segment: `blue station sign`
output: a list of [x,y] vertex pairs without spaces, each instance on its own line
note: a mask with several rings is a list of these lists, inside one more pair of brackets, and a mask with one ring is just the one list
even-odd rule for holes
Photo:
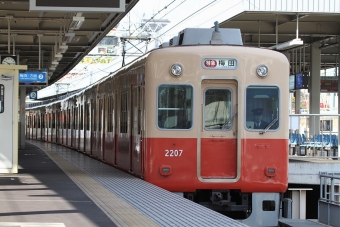
[[20,72],[19,75],[19,85],[24,86],[47,86],[47,72],[32,72],[26,71],[28,72]]

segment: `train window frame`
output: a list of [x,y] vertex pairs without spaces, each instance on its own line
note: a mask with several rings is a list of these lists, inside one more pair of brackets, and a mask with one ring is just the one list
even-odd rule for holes
[[[280,130],[280,117],[282,112],[281,103],[281,90],[279,85],[273,84],[250,84],[245,87],[244,94],[244,101],[245,105],[244,112],[244,127],[247,131],[256,132],[262,132],[266,129],[266,131],[273,132]],[[255,111],[258,115],[260,113],[264,115],[262,119],[270,125],[272,122],[273,124],[268,130],[266,125],[264,128],[256,129],[254,127],[254,117]],[[253,88],[258,90],[256,91],[261,91],[261,93],[247,93]],[[274,97],[274,91],[277,94]],[[248,98],[252,96],[252,99]]]
[[[233,93],[231,89],[229,88],[223,88],[209,87],[204,90],[204,103],[203,116],[204,116],[203,120],[204,130],[209,131],[228,131],[232,130],[233,126],[231,119],[230,119],[232,115],[233,111],[232,105],[233,97]],[[209,90],[226,90],[230,92],[230,100],[226,100],[229,101],[229,115],[226,117],[227,118],[222,120],[223,124],[221,123],[215,123],[215,126],[217,127],[209,128],[206,125],[205,113],[206,115],[206,104],[205,106],[206,100],[206,92]],[[231,123],[227,125],[229,126],[228,128],[226,127],[225,126],[228,121]],[[210,126],[212,126],[211,124]]]
[[4,113],[5,109],[4,105],[6,104],[4,103],[5,97],[5,86],[2,84],[0,84],[0,114],[3,113]]
[[[156,93],[156,125],[159,130],[192,130],[194,122],[193,116],[194,117],[193,113],[194,107],[194,87],[192,84],[184,83],[179,84],[169,83],[162,83],[157,86]],[[180,107],[176,108],[176,107],[159,107],[160,101],[160,89],[163,86],[171,87],[171,89],[177,89],[174,87],[181,87],[185,86],[185,89],[190,89],[191,94],[185,94],[185,102],[179,102],[181,101],[175,102],[175,105],[182,103],[184,104],[182,108]],[[180,121],[186,124],[178,124],[177,119],[178,119],[176,115],[176,120],[172,120],[177,123],[172,128],[170,123],[168,128],[161,125],[166,124],[166,122],[170,122],[171,115],[169,118],[169,112],[166,112],[160,115],[160,111],[175,111],[174,113],[178,113],[176,111],[180,111],[186,113],[180,115],[187,120],[183,121]],[[170,101],[168,97],[167,104],[168,106]],[[184,97],[177,94],[175,94],[179,97]],[[166,120],[164,115],[167,115]],[[171,101],[175,100],[174,97]],[[163,115],[163,118],[160,116]]]

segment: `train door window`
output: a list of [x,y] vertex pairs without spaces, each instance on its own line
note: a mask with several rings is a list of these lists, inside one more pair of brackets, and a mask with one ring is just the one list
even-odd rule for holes
[[84,129],[84,125],[83,127],[84,123],[84,114],[83,113],[84,111],[83,107],[84,109],[83,105],[80,105],[80,122],[79,120],[80,124],[80,128],[78,129],[83,130]]
[[90,129],[90,112],[91,112],[90,108],[91,108],[89,104],[87,103],[85,103],[85,114],[86,130],[89,131]]
[[116,90],[114,91],[113,102],[113,120],[114,126],[113,124],[114,132],[114,133],[118,132],[118,116],[117,118],[118,114],[118,91]]
[[45,121],[44,114],[41,114],[41,118],[42,126],[43,130],[45,127]]
[[55,129],[56,127],[55,122],[56,114],[54,113],[52,113],[52,128]]
[[204,126],[206,130],[229,130],[232,126],[231,115],[232,117],[232,104],[231,106],[232,95],[231,90],[227,89],[222,89],[210,88],[212,89],[207,88],[204,93]]
[[49,113],[48,117],[49,115],[49,128],[52,128],[52,113]]
[[73,113],[73,129],[77,130],[78,128],[78,107],[76,107],[72,110],[74,110]]
[[193,87],[190,85],[179,85],[165,84],[158,87],[157,115],[158,122],[157,124],[159,129],[190,129],[192,126],[192,120],[193,98]]
[[48,113],[45,113],[45,118],[44,116],[45,120],[45,127],[47,130],[49,126],[48,123],[49,125],[48,117]]
[[107,127],[107,132],[113,132],[113,96],[109,96],[108,99],[108,114],[107,125],[108,129]]
[[63,113],[63,129],[66,129],[67,127],[67,119],[66,121],[67,118],[66,117],[67,113],[66,115],[66,110],[64,110]]
[[37,123],[37,125],[38,123],[37,128],[41,128],[41,117],[38,113],[37,118],[38,118]]
[[67,129],[71,129],[71,123],[70,125],[71,117],[71,110],[69,109],[67,109]]
[[102,123],[103,107],[103,99],[100,99],[99,102],[99,110],[98,115],[99,113],[98,118],[98,131],[101,132],[102,130]]
[[4,98],[5,94],[4,96],[5,92],[4,94],[5,91],[4,90],[5,88],[3,84],[0,84],[0,113],[3,113],[4,111],[4,104],[5,96]]
[[140,134],[141,130],[141,125],[142,115],[142,111],[141,104],[143,100],[142,99],[143,97],[141,93],[141,88],[142,87],[138,86],[137,91],[137,95],[138,99],[137,103],[138,113],[138,117],[137,122],[138,120],[137,128],[138,126],[137,133],[138,134]]
[[96,130],[97,132],[97,123],[96,123],[97,121],[96,116],[97,118],[96,111],[96,101],[92,99],[91,101],[92,105],[91,103],[92,113],[91,120],[93,128],[94,133]]
[[59,129],[60,129],[60,119],[61,121],[60,117],[61,115],[59,109],[56,113],[56,128]]
[[36,123],[35,114],[33,117],[33,128],[37,127],[36,126]]
[[245,126],[248,130],[274,130],[278,129],[279,125],[279,110],[280,105],[279,88],[276,86],[271,86],[254,85],[246,87],[246,101],[245,99],[246,106],[245,111],[246,111],[245,115],[246,119]]
[[127,92],[125,91],[121,93],[121,108],[120,125],[120,132],[123,133],[127,133],[128,119],[128,101]]

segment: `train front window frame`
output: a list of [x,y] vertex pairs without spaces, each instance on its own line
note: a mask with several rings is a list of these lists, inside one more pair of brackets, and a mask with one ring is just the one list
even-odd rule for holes
[[204,129],[208,131],[225,130],[223,131],[231,130],[232,126],[232,103],[231,105],[232,99],[232,90],[225,88],[207,88],[204,92]]
[[[280,124],[279,120],[281,111],[280,106],[280,90],[278,86],[274,85],[249,85],[245,90],[245,126],[246,130],[251,131],[278,131]],[[258,125],[258,121],[263,122]]]
[[189,84],[160,84],[157,89],[157,118],[157,128],[164,130],[190,130],[193,126],[193,86]]

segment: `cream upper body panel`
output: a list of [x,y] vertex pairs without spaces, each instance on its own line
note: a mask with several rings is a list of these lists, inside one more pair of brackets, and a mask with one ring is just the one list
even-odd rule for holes
[[[281,122],[279,130],[284,134],[266,133],[266,138],[286,137],[288,134],[289,88],[289,63],[286,57],[282,54],[278,52],[265,49],[239,46],[215,46],[208,45],[204,46],[186,46],[170,47],[156,50],[150,53],[145,62],[146,94],[146,105],[148,133],[150,137],[159,136],[164,137],[185,133],[186,137],[196,137],[197,129],[202,118],[199,114],[201,111],[201,102],[200,97],[201,91],[200,87],[203,80],[208,80],[225,79],[236,80],[238,84],[238,113],[237,117],[239,122],[238,129],[242,131],[241,137],[251,138],[264,137],[257,132],[250,132],[244,129],[243,121],[244,117],[245,88],[250,85],[274,85],[280,88],[280,104],[281,114],[280,119],[288,122]],[[170,83],[189,84],[193,86],[194,98],[194,121],[191,133],[183,130],[166,130],[166,133],[160,135],[156,124],[157,112],[157,87],[163,83]],[[203,58],[232,58],[237,60],[237,69],[207,69],[203,67]],[[179,77],[175,77],[170,74],[170,67],[175,63],[179,63],[183,66],[184,70],[183,74]],[[262,64],[266,65],[269,70],[268,76],[264,78],[260,78],[256,73],[256,68]]]

